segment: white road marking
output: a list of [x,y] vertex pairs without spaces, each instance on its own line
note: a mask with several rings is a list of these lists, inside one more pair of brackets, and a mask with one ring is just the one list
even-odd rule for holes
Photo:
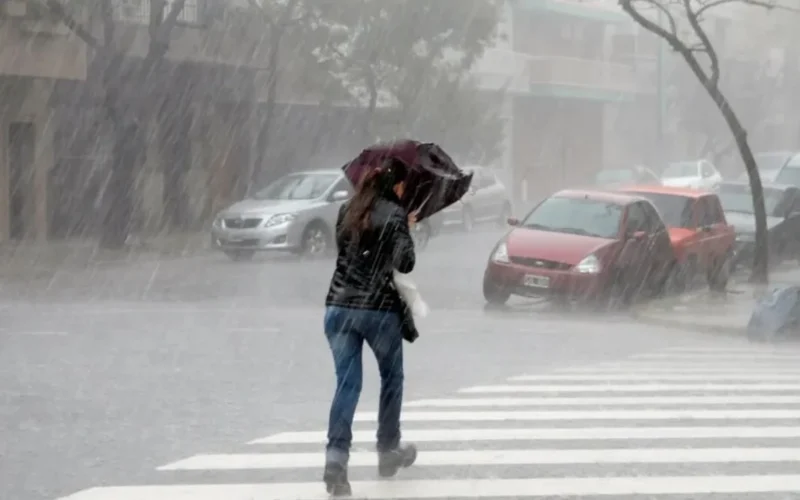
[[650,353],[636,354],[630,358],[637,360],[649,359],[656,360],[671,360],[704,361],[709,360],[713,361],[730,360],[759,361],[800,361],[800,355],[793,353],[782,353],[778,352],[766,353],[762,352],[742,353],[722,353],[716,352],[698,353],[655,352],[657,353]]
[[587,382],[592,381],[596,382],[611,381],[648,381],[652,380],[669,381],[782,381],[786,380],[797,381],[799,377],[795,374],[775,373],[764,372],[766,373],[713,374],[651,373],[617,373],[558,374],[548,375],[523,375],[511,377],[507,381],[514,382],[557,381],[578,381]]
[[604,374],[623,373],[628,374],[663,373],[670,374],[674,373],[697,374],[729,374],[733,376],[745,374],[764,374],[775,373],[800,375],[800,367],[790,366],[763,366],[747,367],[740,364],[725,367],[715,366],[710,366],[706,363],[694,364],[686,365],[629,365],[597,365],[585,367],[576,367],[557,369],[554,373],[569,374]]
[[[419,455],[415,464],[420,467],[433,466],[503,465],[621,464],[626,463],[649,464],[684,463],[800,462],[800,448],[661,448],[631,449],[522,449],[498,450],[427,450]],[[320,453],[307,453],[218,454],[198,455],[160,467],[160,471],[189,470],[237,470],[315,468],[320,467]],[[349,467],[374,467],[378,465],[377,452],[352,452],[348,463]]]
[[[454,411],[447,412],[435,411],[404,411],[402,417],[403,422],[420,421],[510,421],[514,420],[531,421],[574,420],[680,420],[684,419],[697,420],[753,420],[796,419],[800,418],[800,409],[791,410],[775,409],[758,409],[712,410],[593,410],[559,411]],[[377,412],[362,412],[355,415],[355,422],[376,422]]]
[[[646,440],[735,438],[739,439],[800,438],[800,427],[727,427],[633,427],[567,428],[475,428],[449,429],[403,429],[403,437],[412,442],[439,442],[551,440],[555,441],[588,440],[619,440],[642,439]],[[308,431],[306,432],[285,432],[257,439],[247,443],[251,445],[276,444],[324,444],[327,439],[327,431]],[[375,430],[355,430],[353,434],[353,443],[375,443]]]
[[[723,475],[719,476],[602,477],[541,478],[533,479],[444,479],[434,480],[356,481],[351,483],[356,498],[367,498],[375,500],[461,498],[478,498],[493,497],[506,498],[523,497],[546,498],[595,495],[617,497],[628,495],[698,495],[702,494],[800,492],[800,475],[747,475],[741,476]],[[320,481],[302,483],[154,485],[92,488],[61,499],[66,500],[319,500],[330,500]]]
[[485,398],[455,398],[425,399],[413,401],[404,404],[404,408],[433,407],[499,407],[522,406],[612,406],[630,405],[635,406],[660,405],[741,405],[776,404],[800,404],[800,396],[785,396],[781,395],[767,396],[704,396],[663,396],[599,397],[515,397]]
[[651,384],[626,384],[622,385],[602,384],[590,384],[582,385],[578,384],[564,385],[503,385],[475,386],[459,390],[458,393],[558,393],[581,392],[673,392],[682,391],[800,391],[800,383],[771,384],[767,383],[733,384],[715,384],[711,383],[703,384],[663,384],[653,383]]
[[26,336],[66,336],[70,334],[64,331],[4,331],[3,333],[11,335]]
[[227,331],[233,333],[277,333],[281,331],[279,327],[236,327],[234,328],[228,328]]

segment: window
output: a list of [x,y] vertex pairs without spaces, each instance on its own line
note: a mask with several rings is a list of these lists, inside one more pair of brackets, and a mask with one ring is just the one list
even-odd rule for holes
[[647,221],[646,215],[639,203],[633,203],[628,208],[626,226],[626,233],[631,234],[640,231],[646,231]]
[[793,165],[788,165],[782,168],[775,179],[775,183],[790,185],[800,187],[800,164],[796,165],[792,164]]
[[646,216],[646,225],[644,230],[648,232],[648,234],[656,234],[665,231],[666,229],[658,212],[652,204],[647,202],[644,202],[640,204]]
[[713,167],[708,163],[703,161],[702,166],[702,176],[706,178],[711,177],[713,176],[715,172]]
[[603,201],[586,198],[552,197],[544,201],[531,212],[522,223],[523,227],[539,230],[574,234],[612,239],[618,237],[623,207],[619,205]]
[[692,198],[682,196],[659,193],[635,192],[639,195],[649,200],[655,207],[658,211],[664,223],[669,227],[693,228],[692,215]]
[[[114,14],[116,19],[124,21],[142,24],[149,25],[150,21],[150,16],[151,0],[114,0]],[[201,0],[185,0],[184,6],[177,19],[178,23],[191,24],[198,24],[200,21],[200,11],[199,7]],[[176,0],[165,0],[164,17],[168,16]]]
[[696,177],[698,174],[698,162],[680,162],[678,163],[671,163],[663,172],[661,177],[665,178]]
[[310,200],[322,196],[335,181],[339,180],[341,174],[335,173],[330,174],[292,174],[282,177],[265,188],[254,194],[253,198],[259,200]]
[[[732,212],[752,214],[754,210],[752,196],[749,185],[745,184],[722,184],[719,189],[718,195],[724,211]],[[777,210],[783,196],[783,192],[778,189],[764,188],[764,198],[765,208],[768,215],[773,215]]]
[[331,191],[332,194],[338,191],[347,191],[351,197],[354,193],[354,189],[352,185],[348,179],[343,176],[336,184]]
[[700,212],[699,223],[701,227],[714,225],[723,223],[724,217],[722,210],[716,197],[710,196],[706,196],[697,200]]

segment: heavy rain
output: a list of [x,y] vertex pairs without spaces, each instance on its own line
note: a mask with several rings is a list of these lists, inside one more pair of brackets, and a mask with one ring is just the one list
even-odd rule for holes
[[311,500],[344,495],[362,499],[505,498],[756,500],[800,498],[800,381],[800,172],[800,4],[792,0],[0,0],[0,500]]

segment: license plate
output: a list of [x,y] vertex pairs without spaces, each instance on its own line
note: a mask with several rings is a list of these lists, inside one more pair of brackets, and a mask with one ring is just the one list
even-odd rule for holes
[[537,288],[548,288],[549,284],[550,278],[546,276],[530,275],[525,275],[523,281],[524,286],[528,287]]

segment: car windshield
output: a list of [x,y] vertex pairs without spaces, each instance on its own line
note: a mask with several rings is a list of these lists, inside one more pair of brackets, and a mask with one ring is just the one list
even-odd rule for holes
[[597,185],[627,182],[633,181],[635,177],[632,169],[615,169],[613,170],[603,170],[597,173],[595,177],[595,181]]
[[[718,193],[724,211],[729,212],[735,212],[751,214],[754,212],[752,197],[749,185],[737,185],[724,184],[720,186]],[[764,188],[764,200],[766,211],[768,215],[774,215],[776,209],[781,200],[783,192],[778,189]]]
[[530,213],[521,224],[524,227],[546,231],[567,233],[605,238],[616,238],[619,232],[622,210],[622,206],[612,203],[584,198],[552,197],[543,202]]
[[755,160],[759,171],[774,170],[780,169],[786,162],[789,158],[790,154],[781,152],[777,153],[761,153],[754,155]]
[[778,174],[775,179],[775,183],[779,184],[783,184],[795,186],[800,187],[800,165],[787,165],[786,167],[782,168]]
[[665,224],[669,227],[673,227],[692,228],[692,223],[691,210],[692,198],[678,195],[659,193],[638,192],[637,194],[651,201],[659,212]]
[[679,162],[677,163],[673,163],[665,168],[662,174],[663,179],[664,178],[696,177],[698,174],[698,162]]
[[257,200],[308,200],[317,198],[323,195],[330,186],[341,177],[338,173],[324,174],[292,174],[282,177],[265,188],[255,193],[252,197]]

